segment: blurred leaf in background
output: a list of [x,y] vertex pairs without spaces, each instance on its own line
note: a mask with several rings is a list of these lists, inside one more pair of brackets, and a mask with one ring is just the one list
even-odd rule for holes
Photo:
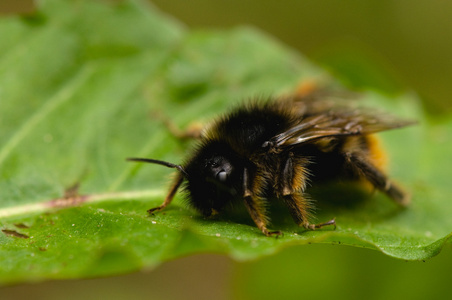
[[[385,74],[399,84],[399,88],[409,89],[414,88],[421,96],[427,111],[437,114],[451,113],[452,107],[450,81],[452,74],[452,61],[449,56],[452,51],[452,22],[450,18],[452,11],[452,2],[437,0],[430,1],[412,0],[381,1],[377,0],[358,1],[352,0],[338,1],[334,0],[314,1],[287,1],[283,4],[276,1],[243,1],[237,0],[223,1],[195,0],[188,2],[173,0],[154,0],[158,6],[193,27],[228,28],[243,24],[253,24],[302,52],[310,58],[333,72],[348,83],[355,84],[348,76],[356,72],[339,60],[341,55],[345,55],[344,59],[360,69],[372,68],[374,72],[366,82],[368,87],[386,88],[377,81],[371,83],[370,79],[380,74]],[[359,78],[356,84],[361,88],[363,79]],[[366,56],[369,60],[364,61],[360,58]],[[395,87],[392,82],[391,91]]]

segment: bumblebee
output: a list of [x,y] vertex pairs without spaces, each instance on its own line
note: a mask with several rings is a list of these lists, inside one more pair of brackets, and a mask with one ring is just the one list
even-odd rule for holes
[[281,235],[282,231],[271,231],[267,228],[269,221],[266,209],[268,200],[277,198],[281,199],[288,208],[295,223],[309,230],[314,230],[329,225],[336,225],[335,218],[323,223],[313,224],[309,222],[312,218],[313,202],[306,194],[306,187],[310,184],[339,179],[364,180],[385,194],[399,205],[404,206],[409,203],[409,196],[385,175],[374,158],[377,151],[372,134],[409,125],[411,121],[402,121],[388,115],[354,107],[343,101],[322,100],[317,97],[299,95],[291,97],[263,102],[255,101],[241,105],[216,120],[203,131],[198,144],[189,158],[181,165],[153,159],[139,158],[131,158],[127,160],[158,164],[178,170],[177,174],[163,203],[159,206],[148,210],[149,214],[162,210],[171,203],[178,189],[182,186],[187,195],[188,203],[204,216],[210,216],[221,212],[223,208],[235,200],[241,200],[256,225],[266,236]]

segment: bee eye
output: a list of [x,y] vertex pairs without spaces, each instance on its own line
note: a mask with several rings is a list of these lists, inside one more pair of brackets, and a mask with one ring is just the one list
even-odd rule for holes
[[219,166],[220,165],[216,162],[212,160],[210,160],[205,163],[205,167],[215,168]]
[[221,182],[225,182],[227,178],[227,174],[226,171],[222,170],[223,171],[218,172],[216,176],[219,181]]

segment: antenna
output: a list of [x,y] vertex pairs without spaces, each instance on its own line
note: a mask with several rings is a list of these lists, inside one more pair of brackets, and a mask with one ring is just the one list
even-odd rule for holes
[[169,168],[173,168],[177,169],[185,176],[187,176],[188,175],[181,165],[177,165],[169,162],[159,160],[144,158],[128,158],[125,160],[130,161],[141,162],[148,163],[157,164],[165,166]]

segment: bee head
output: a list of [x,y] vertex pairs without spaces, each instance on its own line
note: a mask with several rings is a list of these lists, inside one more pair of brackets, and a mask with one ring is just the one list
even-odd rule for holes
[[186,176],[187,182],[184,189],[188,192],[191,204],[205,215],[208,216],[215,212],[221,211],[223,207],[238,195],[241,186],[240,182],[243,172],[240,172],[240,160],[234,152],[226,145],[221,145],[216,143],[212,143],[199,148],[194,155],[187,163],[185,169],[187,174]]
[[222,210],[225,205],[229,203],[239,194],[242,189],[243,175],[243,164],[236,154],[227,145],[216,143],[209,143],[199,148],[194,154],[191,159],[186,162],[184,167],[180,165],[154,159],[140,158],[128,158],[129,161],[143,162],[157,164],[176,169],[182,174],[185,181],[184,189],[188,196],[188,201],[190,205],[199,211],[205,216],[209,216]]

